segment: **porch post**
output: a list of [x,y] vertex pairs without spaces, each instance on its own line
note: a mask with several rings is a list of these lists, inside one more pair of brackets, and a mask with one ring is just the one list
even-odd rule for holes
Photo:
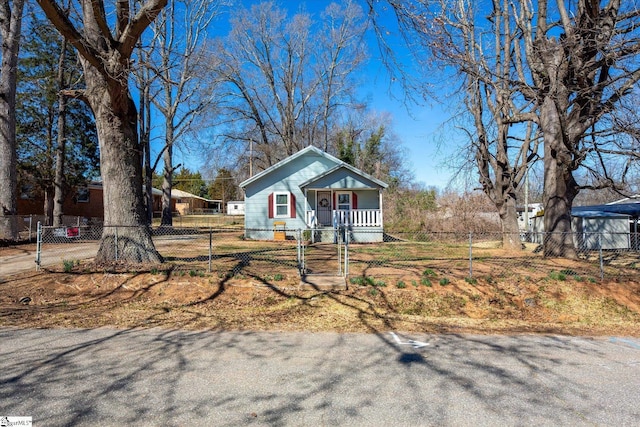
[[308,188],[305,188],[304,190],[305,202],[305,209],[304,220],[305,226],[306,228],[310,228],[310,224],[307,223],[309,214],[310,206],[308,199]]
[[380,218],[380,226],[383,227],[384,227],[383,214],[382,196],[382,192],[379,188],[378,190],[379,198],[379,206],[380,214],[379,212]]

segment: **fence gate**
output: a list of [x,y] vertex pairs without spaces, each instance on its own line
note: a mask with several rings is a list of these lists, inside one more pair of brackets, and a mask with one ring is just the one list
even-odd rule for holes
[[302,233],[312,237],[305,242],[303,254],[302,271],[303,275],[345,276],[347,272],[345,260],[347,256],[346,246],[343,233],[338,230],[327,228],[328,229],[310,230],[305,233]]

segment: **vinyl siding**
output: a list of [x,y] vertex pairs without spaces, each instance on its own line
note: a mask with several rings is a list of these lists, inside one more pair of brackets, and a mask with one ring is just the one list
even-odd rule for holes
[[[273,221],[285,221],[287,229],[297,230],[307,228],[303,218],[307,209],[307,203],[304,193],[298,186],[303,183],[335,166],[334,162],[310,152],[306,155],[298,158],[275,170],[258,180],[249,184],[245,189],[245,227],[248,237],[252,238],[250,230],[273,230]],[[274,192],[289,192],[295,195],[297,218],[268,218],[268,195]]]

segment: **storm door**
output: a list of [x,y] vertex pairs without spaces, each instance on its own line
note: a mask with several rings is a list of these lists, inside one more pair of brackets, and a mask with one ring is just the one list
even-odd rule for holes
[[332,226],[332,214],[331,191],[317,191],[317,212],[318,224],[321,226]]

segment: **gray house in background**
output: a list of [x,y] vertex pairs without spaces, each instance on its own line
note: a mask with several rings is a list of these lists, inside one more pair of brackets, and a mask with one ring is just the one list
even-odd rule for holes
[[335,234],[331,231],[343,228],[348,231],[352,242],[374,242],[383,240],[382,190],[387,187],[387,184],[342,161],[315,147],[309,146],[239,184],[245,193],[245,237],[253,239],[273,239],[275,227],[285,230],[287,238],[293,238],[298,230],[312,230],[312,240],[333,240]]
[[[602,249],[640,249],[638,234],[638,222],[640,214],[640,199],[637,195],[629,198],[624,199],[604,205],[576,206],[572,208],[572,229],[574,233],[574,242],[577,248],[588,250],[597,250],[602,244]],[[536,216],[532,221],[532,241],[542,244],[544,228],[544,216]]]

